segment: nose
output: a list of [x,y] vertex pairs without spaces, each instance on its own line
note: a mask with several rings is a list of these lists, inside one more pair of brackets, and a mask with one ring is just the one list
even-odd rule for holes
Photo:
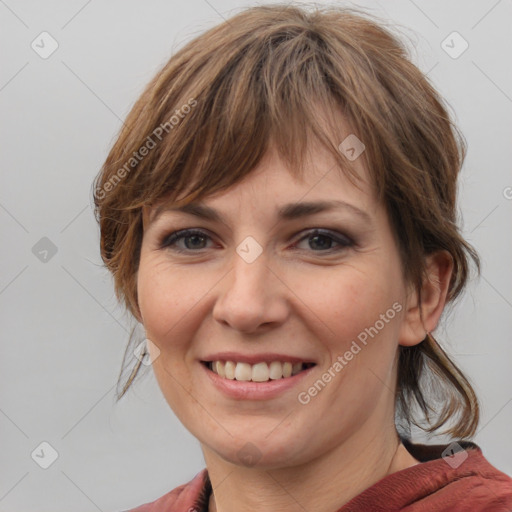
[[279,277],[278,272],[268,267],[268,261],[264,252],[254,261],[250,263],[246,261],[235,252],[232,259],[232,268],[221,282],[219,295],[213,309],[213,316],[215,320],[238,331],[246,333],[254,333],[277,326],[285,322],[289,314],[289,303],[286,297],[287,287]]

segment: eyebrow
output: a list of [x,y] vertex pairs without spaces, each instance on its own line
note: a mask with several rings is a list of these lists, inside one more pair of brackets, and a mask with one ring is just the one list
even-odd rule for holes
[[[366,222],[371,223],[371,218],[368,213],[353,205],[344,201],[335,200],[329,201],[303,202],[285,204],[278,209],[277,216],[279,220],[292,220],[312,215],[323,212],[339,209],[347,210],[356,215]],[[168,211],[189,214],[207,220],[226,223],[222,214],[215,209],[200,203],[195,202],[184,205],[180,207],[175,207],[168,205],[161,205],[156,208],[151,216],[150,223],[154,222],[161,214]]]

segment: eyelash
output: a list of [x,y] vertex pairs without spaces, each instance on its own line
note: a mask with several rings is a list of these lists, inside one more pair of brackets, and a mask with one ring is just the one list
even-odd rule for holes
[[[176,243],[181,240],[194,236],[198,236],[210,239],[212,238],[204,231],[196,229],[185,229],[177,231],[165,236],[160,242],[159,245],[161,249],[170,249],[179,253],[198,252],[205,250],[206,249],[200,249],[196,250],[190,249],[181,249],[176,247]],[[315,236],[319,236],[331,239],[340,246],[337,248],[332,248],[325,250],[312,251],[316,253],[325,253],[329,254],[343,250],[353,246],[354,242],[347,236],[323,229],[316,228],[307,232],[303,237],[299,239],[297,243],[309,238],[313,238]]]

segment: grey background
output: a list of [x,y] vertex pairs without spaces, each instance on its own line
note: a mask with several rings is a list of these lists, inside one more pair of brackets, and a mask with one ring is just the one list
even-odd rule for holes
[[[1,352],[0,363],[0,511],[120,511],[153,500],[193,477],[204,465],[198,442],[183,428],[165,402],[151,371],[116,406],[114,391],[131,322],[114,298],[111,278],[101,266],[98,229],[92,213],[91,185],[127,113],[147,82],[177,47],[251,3],[232,0],[144,1],[0,1],[0,45],[2,50],[0,74],[1,148],[0,217],[1,226],[0,277]],[[481,427],[475,439],[492,465],[512,476],[512,378],[510,370],[512,351],[512,222],[511,124],[512,104],[512,76],[510,62],[512,3],[508,1],[451,1],[394,0],[383,2],[359,1],[349,5],[369,7],[371,12],[403,26],[413,42],[414,60],[451,104],[470,147],[461,183],[460,207],[465,235],[484,259],[482,279],[473,282],[463,299],[437,330],[437,336],[474,384],[483,408]],[[455,30],[470,44],[468,50],[454,60],[441,47],[441,42]],[[30,46],[43,30],[49,32],[59,45],[54,53],[44,60]],[[58,457],[48,469],[42,469],[30,455],[45,440],[58,452]],[[53,255],[45,236],[56,246]]]

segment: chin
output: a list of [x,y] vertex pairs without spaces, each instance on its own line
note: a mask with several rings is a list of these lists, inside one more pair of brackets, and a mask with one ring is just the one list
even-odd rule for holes
[[210,449],[227,462],[240,467],[267,470],[275,469],[297,465],[307,462],[311,457],[308,453],[311,448],[311,442],[309,441],[303,446],[298,446],[297,442],[291,442],[290,433],[284,432],[285,439],[280,439],[276,436],[269,435],[265,433],[260,436],[253,435],[249,438],[228,438],[225,443],[215,444],[210,438],[207,444]]

